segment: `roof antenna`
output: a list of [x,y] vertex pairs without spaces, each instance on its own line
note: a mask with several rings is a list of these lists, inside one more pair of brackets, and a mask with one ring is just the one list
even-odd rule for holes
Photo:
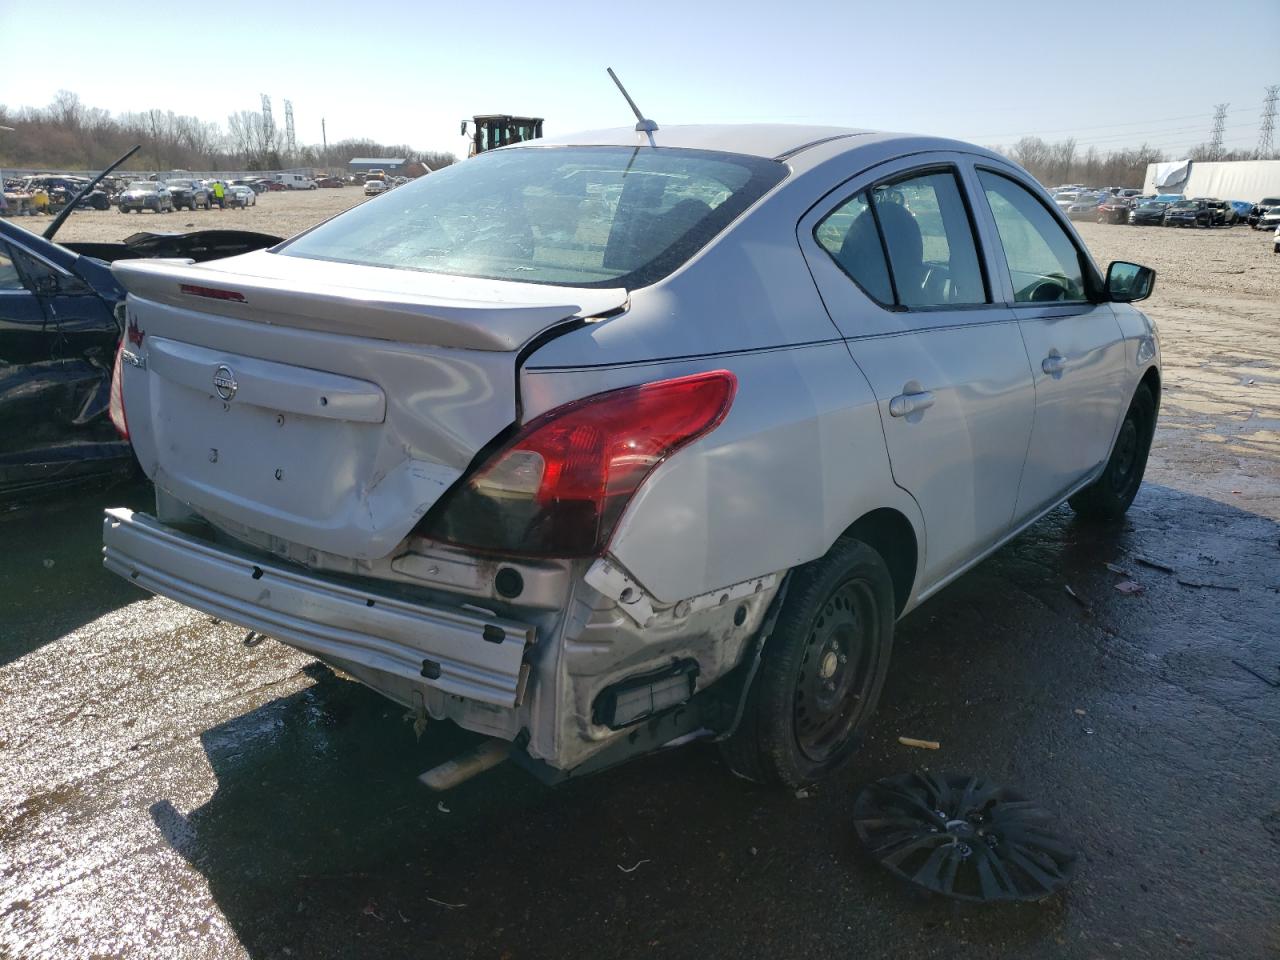
[[636,132],[649,134],[651,145],[653,145],[652,133],[660,129],[655,121],[645,118],[611,67],[607,67],[607,72],[626,100],[638,120],[635,128]]

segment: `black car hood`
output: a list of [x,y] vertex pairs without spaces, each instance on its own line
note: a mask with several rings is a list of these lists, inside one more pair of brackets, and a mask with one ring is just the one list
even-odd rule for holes
[[229,229],[210,229],[185,233],[146,231],[133,234],[120,243],[70,242],[62,245],[77,253],[108,262],[127,259],[150,258],[168,258],[187,259],[200,262],[238,255],[273,246],[282,242],[284,238],[253,231]]

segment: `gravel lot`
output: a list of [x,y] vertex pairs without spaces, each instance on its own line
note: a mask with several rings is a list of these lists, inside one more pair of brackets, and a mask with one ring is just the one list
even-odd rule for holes
[[[1161,325],[1165,392],[1146,482],[1123,525],[1087,526],[1061,508],[901,621],[882,703],[857,762],[803,798],[737,781],[699,744],[548,791],[507,764],[441,798],[423,792],[413,776],[456,752],[466,737],[438,723],[418,742],[396,707],[275,642],[244,646],[244,631],[142,592],[100,569],[100,509],[118,504],[147,508],[150,490],[139,484],[0,515],[0,958],[212,958],[431,957],[445,958],[825,957],[1126,958],[1257,960],[1279,957],[1280,692],[1239,665],[1280,677],[1280,263],[1267,236],[1241,227],[1208,231],[1080,224],[1098,260],[1135,259],[1160,271],[1155,296],[1144,306]],[[915,897],[859,850],[849,819],[854,796],[867,781],[919,768],[976,772],[1021,788],[1057,815],[1081,852],[1074,881],[1045,903],[983,908]],[[65,238],[115,240],[140,229],[230,223],[286,235],[364,199],[350,189],[264,196],[257,210],[171,215],[75,214]],[[941,740],[939,752],[902,747],[899,735]],[[1115,590],[1129,576],[1146,588],[1139,596]],[[1152,557],[1176,573],[1141,565]]]
[[[349,187],[300,191],[270,192],[258,195],[256,205],[242,209],[181,210],[163,214],[149,212],[124,214],[114,208],[105,211],[77,210],[60,229],[55,238],[60,241],[85,241],[106,242],[119,241],[139,231],[175,231],[217,228],[235,228],[252,230],[288,237],[365,200],[362,188]],[[14,217],[12,222],[36,232],[43,232],[51,217]]]

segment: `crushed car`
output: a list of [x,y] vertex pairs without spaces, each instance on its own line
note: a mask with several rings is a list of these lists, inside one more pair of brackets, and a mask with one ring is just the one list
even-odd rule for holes
[[411,710],[423,726],[446,720],[487,737],[482,753],[451,769],[475,771],[507,756],[553,782],[694,738],[719,739],[732,768],[748,778],[796,786],[827,776],[851,757],[882,692],[897,620],[1063,501],[1084,518],[1114,520],[1125,514],[1141,483],[1161,395],[1156,328],[1133,304],[1151,293],[1153,271],[1124,262],[1100,272],[1065,214],[1029,174],[995,152],[953,140],[825,127],[655,125],[501,147],[374,198],[276,247],[208,263],[117,261],[129,333],[116,361],[111,413],[156,488],[154,513],[113,507],[104,517],[104,565],[137,585],[312,654]]
[[282,238],[246,231],[210,230],[184,234],[138,233],[119,243],[56,243],[5,220],[0,220],[0,497],[6,501],[48,491],[93,478],[128,475],[135,467],[131,449],[109,422],[108,404],[112,367],[123,332],[116,310],[126,294],[112,274],[109,263],[144,257],[174,257],[199,262],[273,245]]

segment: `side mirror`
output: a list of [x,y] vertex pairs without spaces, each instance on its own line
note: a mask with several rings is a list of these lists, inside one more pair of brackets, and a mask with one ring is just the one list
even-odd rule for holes
[[460,136],[467,136],[467,131],[468,121],[462,120],[460,126]]
[[1109,265],[1106,276],[1106,289],[1111,302],[1129,303],[1143,300],[1150,296],[1154,286],[1156,273],[1150,268],[1129,262],[1117,261]]

